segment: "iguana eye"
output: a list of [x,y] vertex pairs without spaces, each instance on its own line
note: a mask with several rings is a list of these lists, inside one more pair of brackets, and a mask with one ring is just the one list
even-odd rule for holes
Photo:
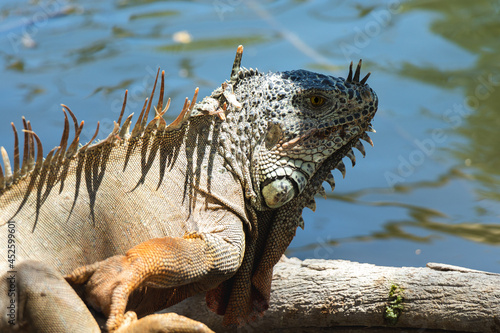
[[320,106],[324,104],[325,103],[325,99],[323,97],[319,96],[315,95],[317,96],[312,96],[310,97],[310,101],[313,106]]

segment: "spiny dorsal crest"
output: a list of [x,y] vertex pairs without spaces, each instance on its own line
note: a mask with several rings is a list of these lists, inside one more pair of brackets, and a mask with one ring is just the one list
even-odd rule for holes
[[[15,217],[27,202],[32,193],[36,193],[36,214],[33,231],[36,227],[41,207],[53,189],[59,184],[59,194],[63,191],[72,160],[76,166],[76,180],[73,206],[70,210],[70,216],[77,199],[83,174],[90,200],[91,214],[94,218],[93,205],[97,191],[100,186],[109,154],[109,148],[115,145],[127,144],[127,150],[124,157],[123,172],[126,169],[130,156],[142,140],[141,159],[141,178],[135,187],[142,183],[151,166],[152,162],[157,156],[158,149],[153,147],[166,138],[168,133],[179,136],[181,142],[185,132],[180,131],[192,116],[208,115],[204,112],[193,112],[196,104],[199,88],[195,89],[192,101],[186,98],[181,112],[171,124],[167,124],[163,116],[170,107],[170,98],[164,107],[164,70],[161,75],[160,92],[153,119],[148,122],[160,70],[158,70],[150,97],[146,98],[140,114],[131,131],[133,112],[122,123],[127,101],[128,92],[126,89],[121,111],[112,131],[104,140],[92,144],[99,132],[99,122],[91,140],[79,148],[81,134],[84,124],[83,120],[79,123],[75,115],[68,106],[62,105],[65,122],[59,146],[52,149],[44,159],[42,142],[32,128],[31,123],[23,118],[23,127],[24,139],[22,165],[20,159],[20,147],[17,129],[12,122],[14,137],[14,160],[12,165],[6,150],[0,146],[4,169],[0,163],[0,196],[25,178],[27,186],[24,190],[24,195],[16,212],[11,218]],[[208,112],[210,116],[216,115],[224,121],[228,103],[238,110],[241,106],[232,92],[233,83],[241,72],[241,63],[243,47],[239,45],[231,73],[230,80],[222,85],[222,90],[214,112]],[[164,172],[168,162],[164,151],[159,151],[160,169]],[[69,143],[70,123],[68,113],[74,123],[74,139]],[[158,189],[163,180],[163,175],[159,176]],[[92,158],[86,157],[94,154]]]
[[[121,113],[110,134],[102,141],[92,144],[97,136],[99,129],[99,122],[91,140],[79,148],[80,137],[84,124],[83,120],[79,123],[74,113],[66,105],[62,105],[64,117],[64,127],[59,146],[52,149],[44,159],[43,146],[41,140],[33,130],[30,122],[23,117],[23,127],[24,139],[22,165],[20,158],[20,146],[17,129],[12,122],[12,127],[14,135],[14,146],[13,165],[4,147],[0,147],[4,167],[0,166],[0,196],[24,179],[27,186],[23,189],[24,193],[17,211],[11,218],[15,217],[28,201],[31,194],[36,193],[36,213],[33,231],[36,227],[41,207],[59,182],[59,194],[63,191],[70,167],[71,162],[75,160],[76,168],[76,179],[74,199],[70,214],[73,210],[78,194],[83,173],[89,195],[91,212],[93,218],[93,201],[96,193],[101,183],[107,161],[106,150],[116,144],[128,143],[128,147],[124,160],[124,171],[131,154],[141,139],[146,148],[150,148],[151,144],[150,138],[155,132],[164,135],[169,132],[175,132],[182,128],[188,121],[195,105],[198,93],[197,87],[191,102],[187,97],[179,116],[168,126],[163,117],[170,105],[169,98],[164,108],[164,70],[161,77],[160,94],[155,110],[155,117],[148,122],[150,112],[160,70],[158,70],[150,97],[145,99],[144,105],[139,116],[130,132],[133,113],[122,122],[126,106],[128,91],[125,92]],[[150,161],[156,156],[156,151],[150,151],[149,156],[141,167],[144,178],[150,166]],[[69,143],[70,123],[68,113],[74,123],[74,139]],[[90,154],[97,155],[98,159],[85,157]],[[140,153],[148,154],[147,149]],[[162,180],[160,176],[159,186]]]
[[[163,116],[169,108],[171,102],[169,97],[165,107],[163,106],[164,90],[164,71],[162,71],[160,93],[153,120],[148,123],[148,119],[160,70],[158,70],[150,97],[146,98],[140,114],[131,132],[130,129],[133,113],[126,118],[123,124],[121,124],[126,107],[128,91],[126,89],[122,108],[118,119],[114,124],[114,128],[107,138],[99,142],[92,144],[97,136],[99,129],[99,121],[97,125],[96,130],[91,140],[85,145],[78,148],[81,133],[84,125],[84,120],[79,123],[75,115],[69,107],[63,104],[62,109],[65,119],[60,145],[51,150],[45,159],[43,159],[43,148],[41,140],[32,129],[30,122],[23,117],[24,139],[22,167],[20,161],[20,147],[17,129],[13,123],[11,123],[14,135],[14,165],[10,164],[10,159],[4,147],[0,147],[4,168],[0,165],[0,195],[17,182],[28,175],[41,170],[44,166],[56,169],[78,155],[116,141],[133,140],[141,137],[147,132],[155,130],[172,131],[179,129],[189,118],[195,104],[199,90],[197,87],[191,102],[187,97],[179,115],[171,124],[167,125]],[[68,148],[68,141],[70,128],[68,114],[72,117],[74,125],[74,137]],[[60,174],[62,183],[64,183],[65,174]]]

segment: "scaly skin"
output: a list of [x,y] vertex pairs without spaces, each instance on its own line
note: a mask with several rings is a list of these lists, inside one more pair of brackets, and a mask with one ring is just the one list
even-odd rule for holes
[[[60,147],[51,151],[43,162],[41,144],[27,121],[22,168],[16,143],[13,169],[4,153],[5,172],[0,172],[0,241],[7,243],[7,223],[15,223],[18,240],[18,261],[37,260],[62,273],[93,307],[108,315],[107,329],[111,331],[154,326],[160,321],[148,317],[136,322],[134,311],[140,316],[162,309],[196,293],[207,291],[207,306],[223,316],[226,325],[241,325],[256,318],[268,308],[272,269],[294,236],[297,226],[303,226],[302,208],[314,206],[314,195],[323,191],[323,180],[335,186],[330,171],[335,168],[345,173],[342,157],[348,156],[355,164],[351,146],[364,152],[360,138],[372,143],[367,134],[379,100],[359,74],[360,64],[353,76],[352,67],[346,80],[303,70],[263,74],[255,70],[240,69],[242,47],[239,47],[229,80],[199,103],[187,101],[178,118],[168,127],[162,117],[168,106],[163,110],[163,73],[155,118],[147,123],[154,89],[130,135],[130,116],[122,122],[123,111],[112,133],[104,141],[77,149],[80,126],[70,109],[65,107],[65,127]],[[74,119],[75,139],[69,144],[69,124],[67,113]],[[39,323],[39,327],[53,330],[52,323]],[[62,322],[71,318],[60,308]]]

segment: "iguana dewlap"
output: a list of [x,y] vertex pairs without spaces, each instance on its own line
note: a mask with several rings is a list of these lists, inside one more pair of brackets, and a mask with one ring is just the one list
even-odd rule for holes
[[[323,192],[322,181],[335,185],[330,171],[337,167],[344,174],[343,157],[348,156],[354,162],[353,146],[365,154],[360,139],[371,142],[367,134],[378,104],[377,96],[366,83],[368,75],[360,81],[360,65],[344,79],[302,70],[264,74],[256,70],[240,68],[242,50],[239,46],[230,79],[200,102],[187,100],[178,118],[168,126],[162,117],[169,104],[164,108],[163,97],[164,81],[162,72],[160,98],[152,108],[154,87],[130,133],[131,117],[123,118],[125,105],[112,133],[103,141],[78,148],[83,122],[79,124],[72,111],[64,105],[65,126],[60,145],[49,152],[44,161],[41,142],[24,118],[24,149],[20,151],[15,127],[16,143],[12,162],[2,148],[4,168],[0,170],[0,244],[6,244],[14,237],[15,260],[10,262],[6,251],[1,251],[2,264],[17,280],[18,308],[17,320],[50,331],[78,331],[78,324],[69,324],[76,314],[63,305],[54,305],[55,316],[45,323],[39,305],[29,307],[24,304],[41,304],[52,284],[62,288],[50,295],[52,304],[66,304],[65,298],[82,303],[56,274],[61,273],[73,286],[84,285],[84,299],[95,308],[108,315],[107,328],[124,330],[134,315],[131,311],[124,317],[127,308],[142,316],[170,306],[196,293],[207,291],[207,306],[223,316],[226,325],[241,325],[256,318],[268,308],[272,270],[294,236],[297,226],[304,226],[301,214],[304,207],[314,208],[314,194]],[[12,300],[1,293],[0,306],[7,306]],[[88,313],[88,322],[81,331],[90,331],[92,319]],[[69,138],[70,117],[74,126],[73,140]],[[12,328],[3,317],[0,328]],[[38,283],[34,276],[41,276],[42,286],[30,288]],[[147,117],[153,108],[156,113],[152,120]],[[0,283],[0,291],[10,287]],[[145,317],[154,322],[159,317]]]

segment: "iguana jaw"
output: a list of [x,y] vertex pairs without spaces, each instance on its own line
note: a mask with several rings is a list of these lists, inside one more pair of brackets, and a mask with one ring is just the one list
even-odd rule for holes
[[[267,180],[263,183],[262,190],[262,195],[267,206],[272,209],[280,207],[288,202],[301,193],[314,175],[319,166],[326,160],[332,160],[332,156],[337,156],[340,162],[329,170],[337,168],[345,175],[345,167],[342,162],[342,158],[348,156],[351,160],[354,167],[355,161],[355,157],[351,147],[354,146],[358,148],[364,156],[364,149],[360,140],[362,138],[373,145],[365,131],[374,131],[370,124],[360,133],[358,130],[354,131],[349,131],[349,125],[344,125],[320,130],[316,129],[308,133],[308,137],[319,137],[327,140],[341,136],[345,137],[339,150],[327,149],[320,152],[316,151],[311,153],[314,158],[307,162],[297,163],[297,160],[293,160],[295,167],[286,166],[273,172],[279,176]],[[289,141],[282,145],[288,148],[300,146],[300,141],[308,139],[306,138],[300,138],[300,140]],[[333,191],[334,183],[333,179],[329,182]],[[328,180],[324,178],[322,181]],[[349,149],[344,148],[349,147]]]

